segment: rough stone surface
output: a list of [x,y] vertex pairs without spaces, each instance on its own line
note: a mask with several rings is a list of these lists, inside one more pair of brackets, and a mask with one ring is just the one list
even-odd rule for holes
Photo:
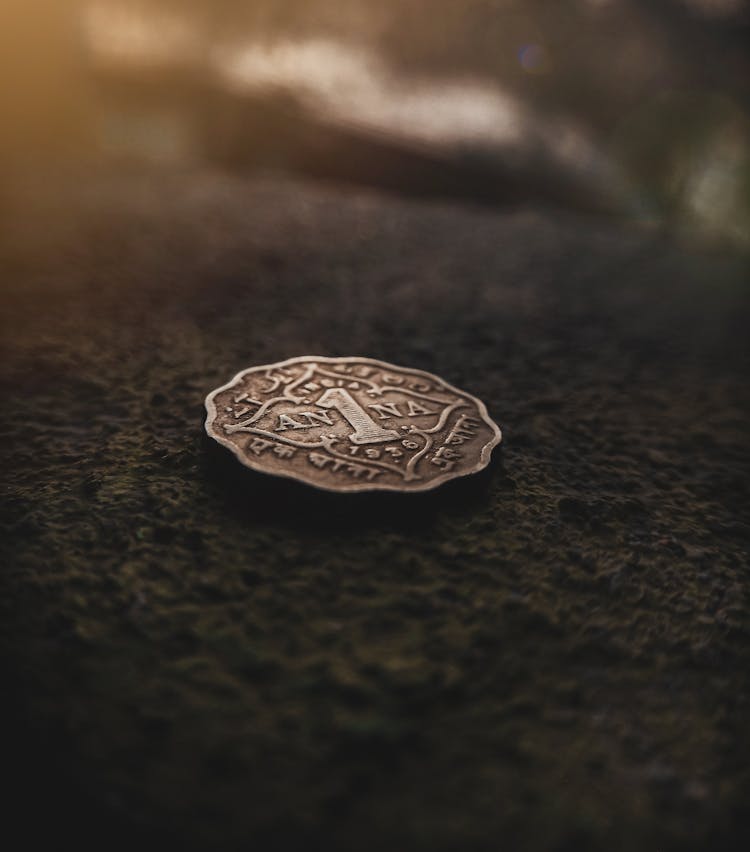
[[[31,841],[44,826],[97,849],[177,843],[184,849],[469,850],[666,850],[748,848],[750,607],[748,599],[748,288],[739,259],[671,242],[654,232],[542,210],[496,211],[411,202],[333,187],[208,173],[43,180],[6,192],[0,231],[2,282],[2,573],[0,634],[14,811]],[[485,476],[412,499],[325,496],[242,469],[202,434],[203,397],[239,369],[307,353],[364,355],[432,371],[483,399],[504,432],[504,447]]]

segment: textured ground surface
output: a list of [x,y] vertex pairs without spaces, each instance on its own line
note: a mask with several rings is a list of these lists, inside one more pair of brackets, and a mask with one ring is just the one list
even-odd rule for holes
[[[747,848],[750,789],[750,606],[748,600],[748,287],[738,260],[668,242],[651,233],[548,211],[491,212],[268,179],[246,180],[209,174],[45,182],[6,193],[1,225],[3,546],[0,634],[10,767],[28,845],[43,825],[98,849],[176,842],[186,849],[469,850],[665,850]],[[432,371],[483,399],[505,432],[505,447],[486,476],[412,500],[322,497],[242,470],[202,436],[203,396],[244,367],[308,353],[365,355]]]

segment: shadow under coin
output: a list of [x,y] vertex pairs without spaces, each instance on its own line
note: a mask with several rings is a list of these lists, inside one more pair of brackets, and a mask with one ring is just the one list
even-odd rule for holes
[[445,514],[465,516],[482,510],[490,498],[490,484],[502,462],[500,448],[496,449],[489,465],[478,473],[452,480],[430,491],[407,493],[388,491],[337,493],[324,490],[283,477],[257,472],[240,464],[231,453],[204,434],[203,441],[202,469],[211,500],[219,501],[228,514],[244,524],[284,525],[294,529],[335,532],[385,528],[405,531],[422,530],[433,525],[438,517]]

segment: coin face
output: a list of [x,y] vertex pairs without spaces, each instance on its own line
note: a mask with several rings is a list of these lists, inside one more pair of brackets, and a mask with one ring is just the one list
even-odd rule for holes
[[361,357],[333,358],[306,356],[243,370],[228,383],[207,395],[206,431],[212,438],[230,449],[243,464],[258,471],[295,479],[319,488],[339,492],[386,490],[409,492],[429,490],[453,478],[477,472],[488,464],[492,450],[501,440],[501,432],[479,400],[431,374]]

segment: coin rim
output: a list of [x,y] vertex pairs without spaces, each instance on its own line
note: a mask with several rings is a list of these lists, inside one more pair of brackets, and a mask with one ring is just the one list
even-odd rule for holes
[[[259,473],[291,479],[331,493],[376,491],[391,491],[399,493],[423,492],[435,489],[447,481],[474,474],[488,466],[493,449],[502,442],[502,431],[490,416],[486,406],[480,399],[444,381],[441,377],[419,369],[403,367],[375,359],[362,356],[343,356],[335,357],[310,355],[295,357],[269,364],[246,368],[240,371],[227,383],[209,393],[205,400],[206,412],[205,431],[212,438],[232,451],[241,464]],[[404,488],[393,485],[384,485],[356,483],[342,487],[329,487],[297,474],[271,471],[266,468],[256,466],[242,451],[240,447],[213,429],[217,414],[214,398],[220,393],[231,388],[248,373],[310,361],[336,363],[356,361],[391,370],[402,370],[438,381],[445,387],[461,396],[470,398],[477,406],[483,419],[493,430],[493,437],[483,447],[476,465],[459,473],[446,473],[421,486]]]

